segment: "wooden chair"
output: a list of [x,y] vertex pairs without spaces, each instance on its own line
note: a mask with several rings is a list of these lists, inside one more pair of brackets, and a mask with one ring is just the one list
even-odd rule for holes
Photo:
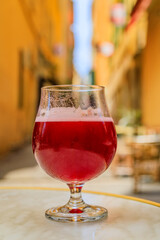
[[140,178],[144,175],[148,175],[152,176],[155,181],[159,180],[160,178],[160,143],[140,143],[134,142],[130,145],[132,146],[134,163],[134,191],[135,193],[139,191],[139,186],[138,186]]

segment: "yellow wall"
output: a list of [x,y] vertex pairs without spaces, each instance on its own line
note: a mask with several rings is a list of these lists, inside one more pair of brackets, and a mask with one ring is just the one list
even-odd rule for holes
[[[111,1],[101,0],[102,1],[96,0],[94,0],[93,7],[93,31],[94,29],[93,37],[93,41],[94,45],[101,44],[105,42],[111,42],[112,34],[112,30],[110,19],[110,15]],[[95,55],[94,64],[94,68],[96,80],[96,84],[101,85],[107,85],[108,78],[109,74],[109,61],[107,57],[96,51]]]
[[152,127],[160,126],[160,18],[158,14],[158,12],[159,0],[153,1],[154,4],[151,7],[149,13],[149,21],[148,32],[147,45],[145,49],[144,48],[143,62],[142,83],[142,110],[143,124],[147,126]]
[[[118,30],[111,21],[111,10],[114,4],[118,3],[121,1],[114,0],[108,1],[104,0],[98,1],[100,0],[93,0],[93,23],[94,27],[93,40],[94,45],[99,44],[106,42],[109,42],[113,44],[115,49],[113,55],[114,56],[107,57],[100,53],[95,51],[94,67],[96,80],[96,84],[103,85],[108,87],[111,81],[114,76],[112,76],[119,68],[123,63],[124,56],[128,54],[133,54],[135,47],[136,30],[134,27],[133,31],[128,34],[124,33],[123,29]],[[128,15],[127,17],[128,19],[135,0],[129,0],[131,1],[124,0],[125,7]],[[119,31],[118,35],[115,31]],[[117,47],[116,45],[115,41],[117,43]],[[115,85],[115,83],[112,84]]]
[[[0,93],[0,148],[0,153],[1,153],[18,146],[25,142],[26,140],[31,139],[33,124],[37,108],[38,88],[38,80],[39,76],[46,77],[54,77],[58,83],[65,83],[67,80],[67,56],[68,58],[67,47],[68,41],[66,36],[68,25],[67,19],[68,1],[70,0],[32,0],[1,0],[0,13]],[[55,44],[63,44],[63,55],[55,55],[53,49]],[[49,66],[54,66],[54,76],[50,76],[50,68],[46,67],[46,61]],[[20,55],[21,51],[23,55],[23,65],[20,69]],[[40,61],[39,52],[43,55],[43,60]],[[20,94],[23,105],[20,106],[19,99]],[[20,85],[22,85],[22,89],[20,90]]]
[[[10,1],[1,0],[0,15],[0,60],[0,127],[0,152],[3,152],[18,145],[26,140],[32,128],[32,124],[35,112],[36,96],[36,86],[37,84],[34,75],[30,68],[32,67],[29,62],[31,61],[33,66],[36,62],[36,50],[34,40],[27,25],[21,10],[18,0]],[[24,96],[23,94],[24,105],[22,109],[18,108],[19,84],[19,50],[23,50],[25,55],[24,74]]]
[[[68,45],[68,29],[69,25],[68,20],[68,14],[69,0],[35,0],[37,1],[31,0],[32,1],[24,0],[18,0],[22,8],[24,15],[32,33],[36,41],[37,46],[47,61],[51,63],[54,68],[54,76],[49,76],[49,70],[47,74],[45,71],[46,77],[53,77],[60,83],[65,83],[68,79],[67,73],[68,69],[68,53],[67,49]],[[55,46],[60,46],[62,50],[60,55],[55,53]],[[43,72],[43,69],[40,70]]]
[[54,44],[58,44],[62,45],[63,49],[61,55],[55,57],[56,71],[56,76],[59,82],[59,83],[63,84],[67,81],[68,63],[68,54],[67,50],[68,46],[68,40],[67,42],[69,32],[68,25],[69,27],[68,19],[69,1],[71,0],[46,0],[45,3],[46,7],[48,10],[48,14],[50,17],[52,24],[52,36],[51,49],[53,49]]

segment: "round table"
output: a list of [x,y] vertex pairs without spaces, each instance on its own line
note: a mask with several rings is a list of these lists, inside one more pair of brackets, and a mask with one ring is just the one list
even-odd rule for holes
[[45,218],[44,214],[45,210],[51,207],[65,204],[69,197],[69,193],[66,189],[29,187],[0,187],[0,239],[3,240],[42,240],[46,239],[51,240],[102,240],[102,239],[109,240],[130,240],[134,239],[141,240],[143,239],[148,240],[160,240],[160,204],[145,200],[113,194],[94,192],[87,191],[83,192],[83,198],[88,203],[103,206],[107,208],[109,213],[108,218],[96,222],[88,223],[61,223],[52,221]]

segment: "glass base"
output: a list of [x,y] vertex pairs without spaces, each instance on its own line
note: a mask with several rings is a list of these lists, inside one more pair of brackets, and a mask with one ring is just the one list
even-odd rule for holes
[[108,213],[107,209],[104,208],[99,206],[93,206],[85,204],[86,205],[82,208],[77,208],[79,209],[74,208],[70,209],[67,205],[61,206],[63,207],[52,208],[48,209],[45,213],[45,215],[48,219],[61,222],[90,222],[94,221],[107,217]]

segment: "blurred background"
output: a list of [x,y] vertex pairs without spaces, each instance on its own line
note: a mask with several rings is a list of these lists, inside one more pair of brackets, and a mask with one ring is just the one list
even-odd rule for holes
[[[139,196],[160,202],[160,76],[160,0],[154,0],[43,0],[1,0],[0,17],[0,113],[0,185],[48,185],[53,186],[56,180],[50,179],[38,168],[34,159],[30,145],[34,121],[39,103],[41,87],[46,85],[63,84],[94,84],[106,86],[106,95],[110,111],[116,125],[118,140],[118,150],[108,174],[100,177],[96,187],[102,186],[104,190],[117,193]],[[97,179],[94,184],[88,183],[88,189],[95,189]]]

